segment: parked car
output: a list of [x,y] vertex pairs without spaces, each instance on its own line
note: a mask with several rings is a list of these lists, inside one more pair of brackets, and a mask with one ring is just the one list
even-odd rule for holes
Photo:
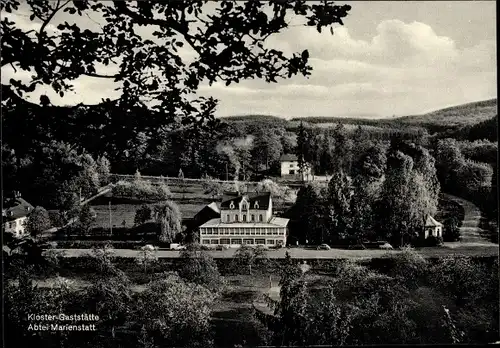
[[354,245],[350,245],[348,249],[353,250],[366,250],[366,247],[362,244],[352,244]]
[[173,250],[185,250],[186,248],[186,246],[183,246],[177,243],[171,243],[170,245],[170,249]]
[[275,244],[277,245],[270,246],[269,249],[280,249],[284,246],[281,244]]
[[318,250],[331,250],[331,247],[329,245],[325,244],[322,244],[318,246],[317,249]]
[[388,243],[383,243],[385,244],[379,245],[380,250],[381,249],[386,250],[391,250],[393,249],[392,245]]
[[219,251],[228,250],[229,248],[229,246],[221,244],[220,244],[216,246],[215,249],[215,250]]
[[386,244],[390,244],[386,241],[364,241],[362,244],[368,249],[380,249],[381,246]]

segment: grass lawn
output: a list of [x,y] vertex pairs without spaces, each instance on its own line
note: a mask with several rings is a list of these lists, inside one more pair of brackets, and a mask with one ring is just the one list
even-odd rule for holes
[[[122,226],[123,221],[125,221],[125,227],[132,227],[134,224],[135,211],[144,203],[138,203],[136,204],[116,204],[111,206],[112,225],[119,227]],[[93,205],[92,207],[96,212],[96,227],[109,228],[109,205]],[[206,202],[202,202],[198,203],[191,203],[179,204],[179,207],[184,218],[192,217],[206,205]]]
[[[92,207],[96,212],[96,227],[109,228],[109,203],[111,200],[111,224],[118,227],[123,227],[123,222],[125,222],[125,227],[132,227],[134,223],[135,212],[144,202],[132,200],[115,199],[110,192],[102,197],[100,197],[90,203]],[[169,186],[172,193],[172,200],[178,204],[182,214],[183,218],[191,218],[206,205],[213,201],[212,197],[203,193],[201,185],[197,184],[192,184],[184,187],[176,186]]]
[[[124,227],[132,227],[134,223],[135,212],[142,204],[147,203],[136,200],[130,200],[114,198],[111,192],[93,200],[90,204],[96,212],[96,220],[95,227],[108,228],[110,224],[109,217],[109,203],[111,200],[111,225],[118,227],[122,227],[125,221]],[[218,199],[204,193],[201,185],[197,183],[190,183],[182,187],[179,185],[168,185],[172,195],[171,200],[178,204],[183,218],[191,218],[205,206],[210,203]],[[279,206],[281,202],[273,202]]]

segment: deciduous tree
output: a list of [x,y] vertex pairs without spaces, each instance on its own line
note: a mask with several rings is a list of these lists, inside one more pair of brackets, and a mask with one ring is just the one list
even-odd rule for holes
[[352,217],[351,206],[352,192],[351,181],[342,168],[337,168],[329,182],[327,192],[326,190],[325,203],[326,212],[325,221],[327,222],[329,230],[329,234],[331,241],[335,241],[339,239],[345,239],[350,231],[352,224]]
[[158,259],[157,252],[157,248],[154,247],[150,245],[145,245],[140,248],[139,253],[137,260],[138,264],[144,267],[144,272],[146,273],[147,272],[149,267],[153,265]]
[[177,235],[182,232],[182,216],[179,208],[177,204],[172,201],[167,201],[165,202],[154,206],[154,211],[155,219],[160,225],[160,230],[159,241],[166,243],[172,243]]
[[51,223],[49,215],[47,211],[43,207],[37,206],[33,210],[29,215],[25,227],[28,233],[36,239],[41,233],[45,231],[51,227]]
[[[19,93],[32,91],[40,84],[49,85],[62,96],[71,88],[71,82],[82,76],[112,79],[120,84],[122,105],[131,107],[138,104],[143,100],[151,100],[173,123],[177,116],[186,124],[193,125],[201,121],[213,119],[213,113],[216,103],[215,99],[192,99],[202,81],[221,82],[227,85],[251,78],[262,79],[270,83],[299,74],[306,76],[310,74],[309,55],[307,50],[288,57],[282,52],[264,45],[270,35],[280,32],[289,26],[289,16],[305,17],[307,26],[314,26],[319,32],[328,27],[333,34],[333,24],[342,24],[351,7],[347,5],[335,5],[329,2],[310,4],[302,1],[290,2],[271,2],[268,12],[261,2],[240,3],[232,1],[218,3],[214,12],[209,10],[203,1],[185,3],[139,2],[56,2],[28,2],[29,19],[38,26],[36,33],[21,27],[6,16],[1,22],[2,42],[1,67],[12,65],[33,75],[31,80],[27,82],[11,79],[11,87]],[[89,16],[100,24],[83,30],[74,23],[56,21],[60,13],[72,16]],[[1,12],[17,14],[20,10],[20,4],[17,0],[2,1]],[[152,35],[141,35],[136,31],[138,26],[154,29]],[[117,70],[110,74],[104,74],[101,67],[112,66]],[[194,52],[194,58],[190,61],[185,58],[185,52]]]
[[258,261],[263,262],[267,262],[267,252],[265,248],[261,246],[253,247],[243,244],[236,251],[234,255],[234,261],[233,268],[238,271],[242,268],[248,268],[248,274],[252,275],[252,267],[255,266]]
[[212,291],[218,291],[222,289],[223,279],[220,274],[216,263],[212,257],[205,251],[200,249],[198,245],[189,245],[186,250],[181,251],[180,256],[183,260],[182,265],[179,271],[179,276],[189,282],[204,286],[205,287]]
[[325,218],[325,208],[322,196],[319,188],[311,184],[307,184],[298,191],[296,202],[289,213],[288,216],[292,217],[297,220],[296,235],[301,241],[303,244],[306,240],[310,243],[320,243],[322,236],[326,236],[327,231],[325,225],[324,216]]
[[81,208],[79,215],[78,222],[78,228],[79,228],[82,235],[87,235],[91,230],[96,220],[96,213],[93,208],[91,208],[88,204],[84,204]]
[[416,226],[422,226],[425,217],[422,213],[416,209],[416,202],[412,198],[409,191],[413,178],[413,160],[408,156],[399,151],[390,154],[388,158],[388,166],[385,180],[383,185],[381,201],[379,203],[378,212],[379,228],[382,233],[385,233],[385,237],[391,238],[393,243],[402,244],[406,240],[414,235]]
[[136,319],[140,327],[144,326],[148,333],[160,340],[154,343],[160,344],[162,343],[178,347],[210,347],[212,343],[210,335],[211,329],[210,320],[211,306],[215,297],[211,291],[197,284],[187,283],[182,279],[175,275],[166,274],[153,282],[138,296]]
[[280,185],[269,179],[265,179],[258,183],[256,187],[256,192],[270,192],[273,199],[289,203],[294,203],[296,199],[296,195],[293,190],[291,190],[288,186],[284,186]]

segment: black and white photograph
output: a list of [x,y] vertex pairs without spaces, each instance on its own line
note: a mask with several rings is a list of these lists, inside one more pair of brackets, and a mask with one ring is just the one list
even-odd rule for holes
[[495,1],[334,1],[274,0],[268,1],[136,0],[0,0],[2,256],[2,348],[208,348],[500,344],[500,301],[498,223],[497,5]]

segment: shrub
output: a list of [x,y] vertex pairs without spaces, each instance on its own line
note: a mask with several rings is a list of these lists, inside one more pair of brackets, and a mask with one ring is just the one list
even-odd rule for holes
[[271,195],[276,199],[282,200],[289,203],[293,203],[297,200],[297,196],[294,191],[289,188],[290,187],[280,185],[276,183],[269,179],[265,179],[258,183],[256,189],[257,192],[271,192]]
[[132,182],[122,181],[117,182],[113,189],[113,195],[121,197],[133,198],[142,200],[151,201],[159,201],[166,200],[170,197],[171,193],[167,185],[163,183],[154,186],[149,182],[144,180],[139,177]]
[[441,237],[430,236],[426,239],[425,244],[426,246],[430,247],[441,246],[443,243],[443,238]]
[[159,183],[161,184],[157,185],[156,190],[154,190],[152,195],[155,199],[156,200],[160,201],[169,199],[170,196],[171,198],[171,192],[168,186],[164,183]]
[[187,244],[187,250],[194,251],[206,251],[211,250],[211,248],[205,245],[203,245],[196,243],[191,243]]
[[144,204],[136,210],[136,213],[134,219],[134,224],[139,225],[141,225],[150,220],[152,216],[152,212],[151,208],[148,205]]
[[48,212],[50,221],[52,226],[59,227],[64,225],[63,217],[59,211],[50,211]]
[[444,239],[448,242],[454,242],[459,240],[460,238],[459,221],[453,216],[445,220],[444,223],[443,233]]
[[140,241],[105,241],[99,240],[101,241],[89,240],[77,240],[73,241],[57,241],[57,247],[61,249],[87,249],[95,247],[99,248],[104,246],[109,245],[116,249],[135,249],[139,247],[144,245],[144,242]]
[[402,252],[394,256],[394,264],[389,274],[394,277],[404,281],[404,283],[407,287],[416,288],[418,287],[419,280],[423,279],[423,278],[428,267],[427,261],[419,254],[411,248],[404,248]]
[[179,276],[189,282],[204,286],[212,291],[217,291],[221,288],[222,280],[216,263],[210,255],[201,250],[196,250],[196,248],[190,247],[190,248],[181,252],[180,256],[183,260],[182,265],[179,271]]

